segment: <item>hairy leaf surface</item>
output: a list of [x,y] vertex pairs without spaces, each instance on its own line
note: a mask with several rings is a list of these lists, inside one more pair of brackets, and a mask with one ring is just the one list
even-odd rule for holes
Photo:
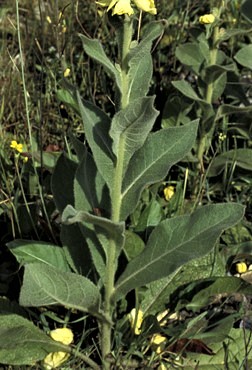
[[205,255],[211,251],[222,232],[222,231],[238,222],[242,218],[244,211],[244,207],[238,204],[222,204],[210,205],[199,208],[191,214],[172,218],[163,221],[154,229],[150,236],[144,251],[129,263],[125,270],[119,278],[116,284],[116,295],[124,294],[137,287],[145,285],[151,282],[169,275],[181,266],[191,260],[199,258]]

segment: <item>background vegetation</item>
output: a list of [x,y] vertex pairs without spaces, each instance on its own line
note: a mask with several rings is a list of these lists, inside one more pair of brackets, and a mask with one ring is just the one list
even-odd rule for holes
[[[70,131],[82,140],[86,138],[78,113],[68,105],[63,90],[68,81],[77,86],[83,98],[91,101],[112,115],[114,111],[114,86],[103,70],[84,53],[79,33],[98,39],[103,43],[106,53],[112,57],[117,55],[114,29],[116,20],[106,16],[92,0],[66,1],[55,1],[29,0],[19,1],[20,11],[17,19],[15,0],[1,2],[0,13],[0,296],[17,302],[22,278],[22,270],[5,244],[15,239],[41,240],[60,245],[60,217],[54,203],[51,188],[51,178],[58,157],[64,151],[71,155]],[[129,229],[145,240],[151,228],[163,219],[182,214],[195,208],[197,204],[207,204],[223,202],[238,202],[246,207],[244,220],[224,233],[215,254],[199,263],[188,265],[186,278],[176,283],[185,286],[190,281],[205,277],[203,271],[211,267],[215,274],[222,275],[240,273],[237,263],[245,262],[246,266],[244,279],[250,283],[252,279],[249,270],[252,264],[252,207],[251,203],[252,189],[251,171],[252,167],[251,114],[252,110],[251,69],[251,48],[244,57],[237,54],[241,49],[251,44],[252,13],[250,1],[232,0],[225,2],[226,6],[222,14],[223,39],[219,47],[225,57],[222,62],[222,74],[218,69],[218,89],[214,90],[211,106],[215,124],[202,155],[198,152],[201,137],[190,155],[173,167],[165,181],[154,185],[144,191],[137,209],[128,219]],[[168,25],[162,37],[154,43],[152,53],[154,70],[150,93],[156,95],[155,106],[161,112],[153,129],[183,125],[206,114],[199,100],[186,86],[176,85],[176,81],[186,81],[199,96],[204,95],[205,87],[202,82],[206,73],[198,50],[192,50],[191,61],[185,56],[183,46],[196,40],[204,26],[199,24],[198,17],[221,5],[220,1],[174,0],[157,0],[158,19],[165,19]],[[203,327],[216,327],[215,337],[231,327],[251,328],[251,308],[250,295],[238,293],[235,288],[230,288],[229,294],[217,294],[218,289],[214,290],[215,298],[211,303],[203,295],[197,296],[196,291],[203,291],[207,287],[189,286],[187,290],[180,289],[180,295],[172,296],[173,290],[168,291],[170,309],[178,313],[176,319],[170,319],[169,334],[186,332],[188,338],[194,338],[192,333]],[[232,369],[247,368],[251,350],[250,338],[235,338],[245,348],[241,359],[233,348]],[[35,158],[36,168],[31,161],[19,161],[10,147],[12,139],[24,145],[23,156]],[[82,337],[77,316],[74,328],[80,346],[93,350],[94,344],[91,340]],[[169,346],[166,364],[175,367],[176,357],[170,353],[181,354],[185,345],[178,342],[179,348]],[[37,309],[28,313],[40,327],[51,326],[51,317],[45,319]],[[198,357],[210,349],[205,344],[206,335],[203,342],[197,342],[199,355],[191,355],[197,365]],[[63,308],[49,314],[60,322],[65,314]],[[175,193],[165,199],[164,189],[171,185]],[[157,368],[160,362],[151,361],[138,366]],[[88,320],[86,333],[95,331],[94,324]],[[149,15],[144,15],[142,29],[153,18]],[[20,53],[18,38],[18,27],[21,35],[23,58]],[[69,363],[69,368],[83,368],[83,363]],[[134,306],[129,297],[128,310]],[[31,141],[36,150],[31,153]],[[25,80],[21,79],[23,67]],[[134,348],[134,356],[140,356]]]

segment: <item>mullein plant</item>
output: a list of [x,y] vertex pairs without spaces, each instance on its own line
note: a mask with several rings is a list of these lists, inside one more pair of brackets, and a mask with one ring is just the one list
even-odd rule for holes
[[[91,368],[108,370],[124,364],[123,354],[126,348],[120,348],[120,339],[125,331],[125,325],[118,325],[118,306],[121,315],[127,293],[134,291],[138,310],[141,314],[142,325],[135,319],[133,332],[126,309],[124,315],[128,330],[136,339],[149,340],[150,334],[143,323],[149,314],[156,314],[160,311],[153,306],[153,300],[158,305],[159,290],[156,296],[148,295],[149,284],[165,279],[171,280],[188,261],[198,260],[212,251],[222,231],[238,222],[243,217],[244,207],[234,203],[200,206],[191,213],[162,220],[152,230],[144,246],[139,236],[127,230],[129,217],[135,209],[144,188],[164,180],[171,166],[186,156],[193,146],[197,137],[198,119],[183,126],[151,131],[159,113],[155,108],[155,97],[148,95],[153,69],[151,52],[153,41],[161,37],[167,22],[162,20],[149,22],[139,38],[136,21],[138,16],[145,12],[155,15],[157,11],[153,0],[99,0],[98,5],[118,18],[117,27],[118,56],[116,64],[105,54],[103,46],[99,40],[80,35],[85,53],[96,62],[101,64],[115,85],[115,113],[112,117],[92,103],[82,99],[78,90],[67,81],[58,95],[78,112],[83,121],[85,136],[85,144],[70,133],[70,138],[76,155],[69,158],[65,153],[59,158],[52,178],[52,191],[58,211],[62,214],[61,237],[62,247],[44,242],[18,240],[8,243],[9,249],[24,268],[24,275],[19,300],[19,306],[13,306],[1,300],[2,314],[0,318],[0,363],[16,365],[31,364],[41,360],[47,368],[60,365],[65,360],[78,359]],[[66,341],[51,333],[48,327],[43,331],[33,324],[24,308],[38,307],[42,313],[56,305],[65,307],[68,312],[63,326],[62,319],[58,320],[65,329],[71,329],[71,314],[78,312],[97,321],[98,335],[94,350],[82,348],[78,342],[72,343],[73,335]],[[159,357],[162,347],[154,329],[151,334],[152,341],[160,349],[155,353]],[[130,257],[127,252],[130,237],[134,239],[134,250]],[[137,293],[141,287],[145,287],[145,299]],[[170,188],[166,198],[173,197]],[[83,338],[89,335],[84,332]]]
[[[197,140],[194,150],[197,158],[194,170],[198,172],[193,185],[193,192],[195,196],[201,199],[205,190],[206,177],[216,176],[230,163],[243,168],[243,161],[252,155],[245,148],[233,149],[222,153],[218,156],[227,132],[232,130],[232,124],[228,123],[233,119],[233,113],[242,117],[247,114],[251,114],[251,106],[245,93],[246,89],[239,83],[241,66],[251,70],[252,64],[247,61],[252,59],[245,56],[250,54],[251,46],[236,42],[240,50],[233,50],[230,46],[237,36],[243,37],[251,31],[251,26],[248,22],[247,29],[242,22],[236,26],[228,27],[228,14],[231,6],[239,6],[230,0],[217,0],[212,3],[209,13],[197,16],[194,23],[195,32],[190,34],[187,42],[176,47],[175,55],[178,61],[184,66],[186,73],[190,73],[193,77],[195,83],[191,84],[187,79],[173,80],[172,84],[179,94],[176,104],[180,104],[181,109],[177,110],[178,114],[172,119],[178,126],[183,119],[184,122],[192,117],[200,117]],[[173,104],[174,100],[169,97],[167,98],[167,111],[176,109]],[[215,136],[219,136],[219,143],[213,156],[211,154],[215,146]],[[163,126],[175,124],[167,121]],[[242,15],[246,18],[246,11]],[[236,14],[242,18],[241,13]],[[241,119],[236,117],[237,122]]]

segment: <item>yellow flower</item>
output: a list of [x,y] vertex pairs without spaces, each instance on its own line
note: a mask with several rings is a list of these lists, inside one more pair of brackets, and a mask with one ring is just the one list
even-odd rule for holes
[[50,17],[51,16],[47,16],[46,19],[49,24],[53,23],[52,22],[52,21]]
[[227,137],[226,134],[220,133],[219,134],[219,139],[220,141],[224,141]]
[[23,144],[19,143],[19,145],[16,140],[12,140],[10,146],[13,150],[14,149],[20,153],[22,153],[23,149]]
[[246,263],[244,262],[239,262],[241,263],[237,263],[236,266],[236,271],[241,274],[241,273],[245,273],[247,270],[248,269]]
[[62,352],[54,352],[48,354],[43,361],[43,366],[49,370],[58,367],[68,359],[70,355],[68,353]]
[[64,344],[67,345],[71,344],[73,340],[73,332],[70,330],[72,329],[64,328],[58,328],[56,329],[51,331],[50,334],[51,338]]
[[[55,352],[51,353],[48,354],[43,361],[43,364],[45,368],[49,370],[53,368],[55,368],[59,366],[63,363],[69,358],[70,354],[60,351],[59,352]],[[66,345],[70,345],[72,343],[73,339],[73,333],[70,329],[66,328],[58,328],[56,329],[51,331],[50,334],[51,338]]]
[[206,14],[204,15],[199,17],[199,22],[202,24],[212,24],[215,20],[215,16],[212,14]]
[[[110,9],[114,8],[112,11],[112,15],[116,15],[114,14],[121,15],[126,14],[130,15],[134,14],[134,11],[131,5],[131,0],[100,0],[95,2],[102,7],[107,7],[107,11],[112,10]],[[151,14],[157,14],[157,10],[155,6],[154,0],[133,0],[135,4],[139,9],[143,11],[148,12]]]
[[64,76],[65,78],[69,76],[71,71],[70,68],[66,68],[64,72]]
[[134,331],[135,336],[136,335],[140,335],[141,331],[141,327],[143,320],[143,312],[140,310],[137,311],[134,307],[129,314],[130,315],[128,315],[131,327]]
[[165,201],[168,201],[173,197],[174,193],[174,187],[172,186],[167,186],[169,187],[165,187],[163,191],[165,199],[167,200]]
[[159,334],[154,334],[152,337],[151,341],[151,345],[155,352],[158,354],[162,353],[164,351],[166,343],[166,337],[163,336]]
[[23,156],[21,157],[24,163],[27,163],[29,159],[29,157],[27,156]]
[[130,0],[118,0],[116,3],[112,12],[112,15],[116,15],[115,14],[119,15],[128,14],[129,16],[133,14],[134,14],[133,8],[132,8],[130,4]]
[[134,0],[135,3],[138,8],[143,11],[148,12],[153,15],[157,14],[157,10],[155,6],[154,0]]

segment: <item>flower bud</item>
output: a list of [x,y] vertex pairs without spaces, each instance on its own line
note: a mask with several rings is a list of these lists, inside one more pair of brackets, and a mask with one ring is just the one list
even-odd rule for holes
[[245,262],[240,262],[236,264],[236,271],[241,274],[246,272],[247,270],[247,266]]
[[134,331],[135,336],[136,335],[140,335],[141,331],[141,327],[143,320],[143,312],[140,310],[137,311],[134,307],[129,314],[128,316],[130,323],[131,327]]
[[199,22],[202,24],[212,24],[215,20],[215,16],[212,14],[206,14],[204,15],[199,17]]
[[165,201],[169,201],[174,195],[174,187],[172,186],[167,186],[169,187],[165,187],[163,191],[165,199],[167,200]]

